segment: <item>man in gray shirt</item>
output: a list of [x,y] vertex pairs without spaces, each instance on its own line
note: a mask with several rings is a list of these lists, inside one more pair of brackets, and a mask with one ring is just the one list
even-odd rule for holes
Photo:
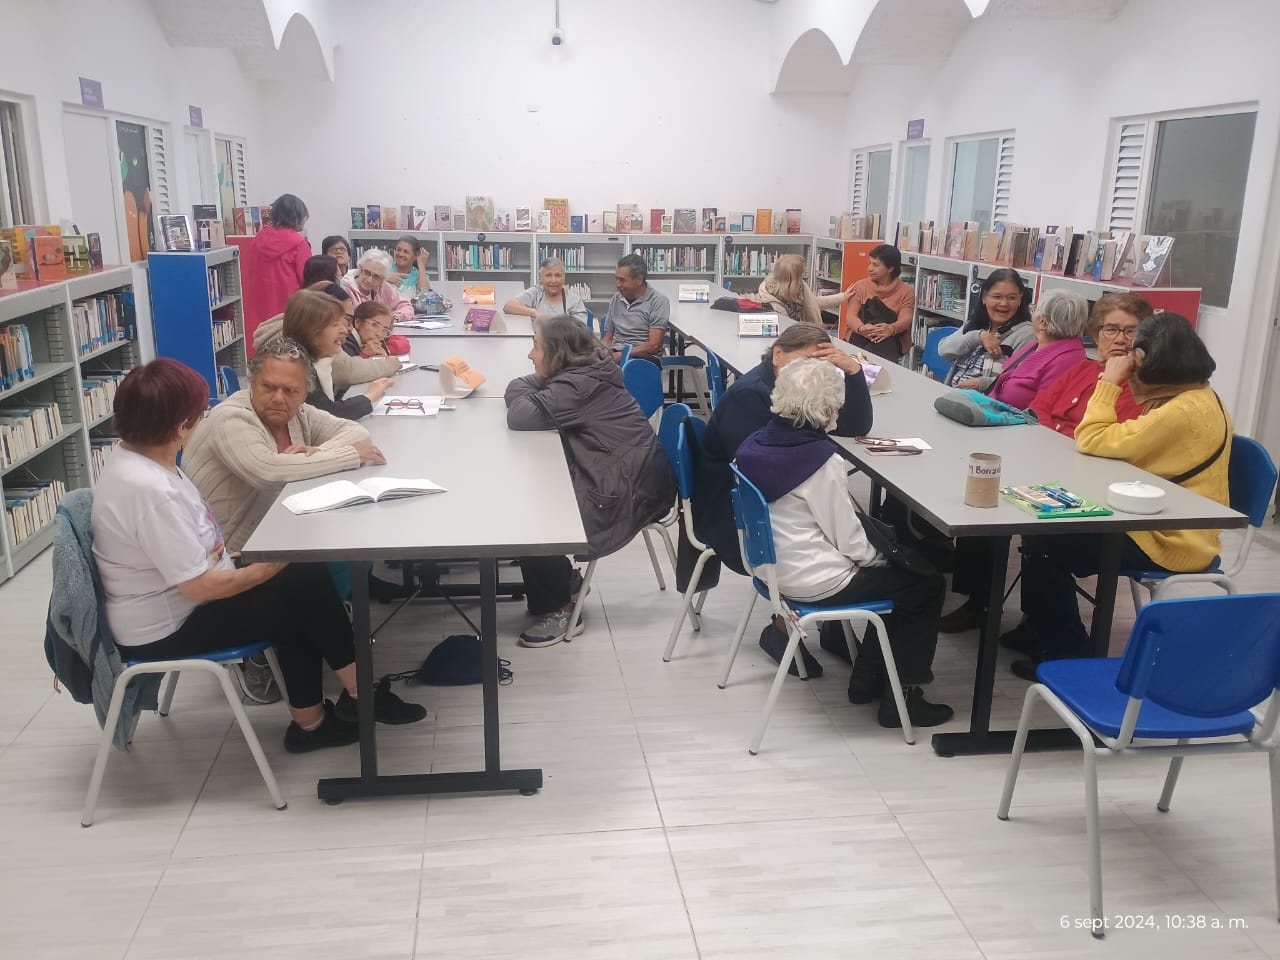
[[619,259],[615,275],[616,292],[609,303],[606,326],[603,342],[612,352],[615,360],[621,357],[621,347],[628,344],[632,346],[631,357],[643,357],[657,363],[662,353],[670,315],[670,303],[667,297],[647,284],[647,265],[641,255],[629,254]]

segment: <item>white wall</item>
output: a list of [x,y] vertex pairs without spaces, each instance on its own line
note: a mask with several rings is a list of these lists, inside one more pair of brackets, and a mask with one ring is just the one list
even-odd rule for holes
[[[170,123],[171,176],[185,177],[182,128],[188,121],[188,104],[201,106],[205,128],[246,136],[251,160],[262,146],[254,88],[243,80],[235,55],[227,50],[170,47],[147,0],[112,0],[108,3],[79,0],[5,0],[2,33],[3,53],[0,57],[0,89],[34,97],[36,130],[43,162],[43,186],[47,201],[47,215],[52,222],[73,216],[63,138],[63,104],[80,104],[79,75],[101,81],[107,110]],[[175,204],[185,192],[174,190]],[[87,232],[101,228],[81,223]]]
[[621,202],[635,202],[644,209],[707,206],[751,212],[758,206],[802,208],[805,231],[826,232],[829,216],[841,209],[846,164],[840,153],[845,95],[769,95],[769,6],[743,0],[653,0],[640,9],[621,0],[561,0],[565,45],[551,46],[552,4],[519,0],[448,4],[374,1],[361,4],[360,20],[377,26],[365,34],[338,35],[334,83],[279,82],[264,90],[262,108],[270,120],[271,156],[256,161],[254,197],[266,199],[286,190],[301,195],[312,212],[309,236],[349,229],[349,206],[373,204],[461,205],[466,194],[492,194],[501,208],[567,195],[573,213],[598,213]]
[[906,120],[923,117],[932,143],[928,215],[944,219],[945,137],[1014,128],[1017,136],[1010,220],[1035,224],[1068,222],[1079,228],[1096,227],[1106,170],[1110,118],[1257,101],[1257,117],[1231,301],[1227,310],[1203,310],[1200,330],[1219,365],[1214,384],[1231,407],[1242,433],[1254,427],[1280,258],[1280,242],[1269,206],[1280,202],[1273,188],[1280,131],[1280,61],[1274,55],[1274,38],[1280,35],[1280,5],[1270,0],[1235,0],[1229,5],[1207,6],[1195,0],[1131,0],[1120,15],[1111,22],[984,18],[973,21],[942,68],[862,67],[848,102],[844,157],[851,148],[905,137]]

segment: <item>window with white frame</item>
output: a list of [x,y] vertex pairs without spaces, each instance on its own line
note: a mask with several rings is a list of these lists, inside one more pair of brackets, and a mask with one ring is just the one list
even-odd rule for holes
[[1203,305],[1225,308],[1229,302],[1257,111],[1249,107],[1125,119],[1113,121],[1108,189],[1104,192],[1102,216],[1108,230],[1175,237],[1160,285],[1201,287]]
[[1010,132],[960,138],[949,142],[948,196],[945,220],[949,222],[963,220],[976,221],[984,232],[1008,219],[1013,169],[1015,136]]
[[898,193],[899,221],[906,223],[914,223],[926,219],[927,186],[930,158],[930,143],[922,141],[913,141],[902,144],[900,156]]
[[21,105],[16,101],[0,98],[0,227],[35,223],[38,218],[28,162],[27,142],[24,136]]
[[888,217],[889,194],[891,170],[891,149],[886,146],[853,151],[851,162],[850,212],[855,216],[879,214],[881,226],[880,233],[872,239],[883,239]]

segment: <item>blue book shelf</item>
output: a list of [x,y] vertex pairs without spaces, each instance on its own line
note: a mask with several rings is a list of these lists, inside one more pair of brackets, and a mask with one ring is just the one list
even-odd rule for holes
[[238,247],[223,247],[201,252],[153,252],[148,255],[152,316],[157,356],[170,357],[191,367],[201,374],[209,385],[211,402],[215,404],[224,397],[217,369],[229,366],[243,379],[246,375],[243,308]]

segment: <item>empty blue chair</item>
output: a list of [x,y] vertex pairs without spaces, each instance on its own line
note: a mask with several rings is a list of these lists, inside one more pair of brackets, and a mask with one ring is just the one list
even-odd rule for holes
[[826,621],[842,622],[851,661],[857,657],[851,622],[863,622],[876,626],[886,669],[901,722],[904,739],[911,745],[915,740],[886,627],[880,615],[893,612],[893,602],[884,601],[837,607],[815,606],[785,599],[779,594],[776,579],[776,553],[769,509],[763,494],[740,472],[735,464],[731,464],[735,479],[732,498],[744,566],[752,574],[755,593],[740,620],[718,684],[721,689],[725,687],[757,598],[762,596],[770,603],[771,611],[786,623],[788,645],[781,659],[767,698],[760,724],[749,748],[751,755],[757,754],[790,665],[794,660],[800,677],[806,677],[803,660],[795,655],[803,632]]
[[239,391],[240,387],[238,376],[236,372],[231,366],[219,366],[217,372],[220,385],[224,396],[230,396]]
[[709,388],[710,402],[713,409],[717,406],[726,389],[725,376],[720,359],[714,352],[707,350],[707,357],[706,374]]
[[1229,468],[1229,500],[1231,508],[1249,517],[1249,523],[1234,561],[1225,571],[1218,557],[1206,570],[1195,573],[1170,573],[1166,571],[1124,571],[1123,576],[1128,577],[1136,610],[1143,604],[1142,588],[1146,590],[1153,600],[1158,599],[1174,586],[1204,583],[1219,587],[1229,594],[1236,594],[1235,579],[1244,570],[1256,531],[1264,524],[1277,484],[1277,468],[1265,448],[1255,440],[1241,436],[1234,436],[1231,445]]
[[674,448],[667,451],[677,482],[680,510],[687,539],[699,552],[688,586],[683,594],[681,608],[672,627],[663,657],[664,662],[670,662],[685,619],[689,618],[695,631],[701,630],[700,614],[708,591],[701,591],[695,604],[694,598],[706,564],[716,553],[698,538],[694,528],[691,500],[694,485],[696,449],[700,446],[706,427],[704,420],[693,417],[686,405],[676,405],[664,412],[664,425],[677,407],[684,407],[685,415],[679,425]]
[[[1000,820],[1008,820],[1010,805],[1036,701],[1043,700],[1078,737],[1083,750],[1092,934],[1099,939],[1104,935],[1096,760],[1099,755],[1121,759],[1147,753],[1172,757],[1157,809],[1167,813],[1185,755],[1257,750],[1269,754],[1274,833],[1280,832],[1280,740],[1275,735],[1280,712],[1280,594],[1253,594],[1158,600],[1140,609],[1122,658],[1061,660],[1040,664],[1037,680],[1027,691],[997,814]],[[1280,836],[1272,835],[1278,888],[1280,881]],[[1059,825],[1059,811],[1050,811],[1046,818]]]
[[660,368],[644,359],[631,360],[626,358],[621,365],[626,388],[636,400],[646,417],[651,417],[664,406],[664,398],[662,384],[662,374]]
[[956,327],[937,327],[929,330],[926,335],[922,358],[922,362],[930,374],[936,379],[940,381],[944,380],[951,367],[951,363],[941,357],[938,348],[939,343],[948,336],[956,332]]
[[[705,395],[700,382],[705,376],[705,361],[700,357],[690,354],[680,354],[675,352],[675,335],[669,331],[666,338],[667,350],[665,354],[659,358],[664,372],[682,373],[688,371],[694,381],[693,393],[698,397],[700,409],[704,409],[703,399]],[[684,398],[680,395],[676,395],[677,401]]]

